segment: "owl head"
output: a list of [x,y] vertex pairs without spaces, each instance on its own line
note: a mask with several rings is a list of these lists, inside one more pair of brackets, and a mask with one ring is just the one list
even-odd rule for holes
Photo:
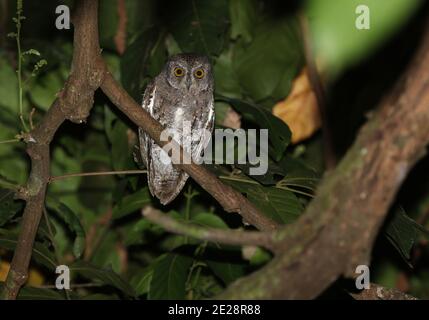
[[209,59],[205,56],[194,54],[179,54],[173,56],[168,60],[165,71],[168,84],[174,88],[184,92],[195,93],[207,90],[213,88],[213,78],[211,65]]

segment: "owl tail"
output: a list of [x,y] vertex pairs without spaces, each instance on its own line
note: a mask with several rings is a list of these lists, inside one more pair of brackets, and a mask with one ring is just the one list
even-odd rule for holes
[[151,168],[149,175],[149,188],[152,195],[156,197],[160,200],[161,204],[166,205],[173,201],[178,195],[181,191],[185,185],[189,175],[182,171],[171,167],[170,170],[163,170],[161,174],[159,171],[155,172],[155,168]]

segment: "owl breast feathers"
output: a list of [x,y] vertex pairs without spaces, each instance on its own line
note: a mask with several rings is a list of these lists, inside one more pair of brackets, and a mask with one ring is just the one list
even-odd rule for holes
[[[177,142],[181,143],[183,148],[195,160],[200,160],[203,152],[210,140],[210,135],[202,133],[204,129],[212,133],[214,124],[213,77],[210,63],[208,57],[192,54],[180,54],[171,57],[167,62],[163,70],[147,87],[144,93],[142,107],[164,126]],[[141,155],[148,172],[148,183],[151,194],[159,199],[164,206],[174,200],[183,188],[188,178],[187,174],[181,170],[175,168],[169,160],[167,153],[152,140],[143,130],[139,127],[139,139]]]

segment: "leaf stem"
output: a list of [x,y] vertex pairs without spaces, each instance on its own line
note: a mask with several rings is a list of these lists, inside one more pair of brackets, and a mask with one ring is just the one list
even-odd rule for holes
[[148,172],[145,170],[125,170],[123,171],[115,171],[95,172],[79,173],[69,174],[58,176],[54,176],[49,179],[49,183],[50,183],[71,178],[80,177],[100,176],[119,175],[132,175],[141,174],[145,174]]
[[[100,287],[104,285],[100,283],[83,283],[81,284],[76,284],[70,285],[71,290],[75,289],[84,288],[89,288]],[[40,289],[56,289],[58,288],[54,285],[30,285],[29,287]],[[64,291],[67,292],[67,290]]]
[[3,144],[8,144],[20,142],[20,140],[18,139],[9,139],[11,140],[0,141],[0,145]]
[[[277,189],[288,191],[298,194],[299,194],[312,198],[314,198],[314,195],[311,194],[304,191],[302,191],[291,188],[277,184],[273,186],[273,187]],[[251,184],[256,185],[260,185],[258,182],[246,179],[243,179],[226,176],[219,176],[219,179],[224,180],[234,181]],[[297,186],[299,185],[295,185],[291,184],[291,186]]]

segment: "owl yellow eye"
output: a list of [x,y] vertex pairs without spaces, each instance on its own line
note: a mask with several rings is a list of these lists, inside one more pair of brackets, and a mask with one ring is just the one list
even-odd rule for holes
[[184,74],[185,73],[183,68],[177,67],[175,68],[174,69],[174,75],[177,77],[182,77]]
[[197,69],[194,73],[195,77],[199,79],[202,79],[205,75],[205,73],[203,69]]

